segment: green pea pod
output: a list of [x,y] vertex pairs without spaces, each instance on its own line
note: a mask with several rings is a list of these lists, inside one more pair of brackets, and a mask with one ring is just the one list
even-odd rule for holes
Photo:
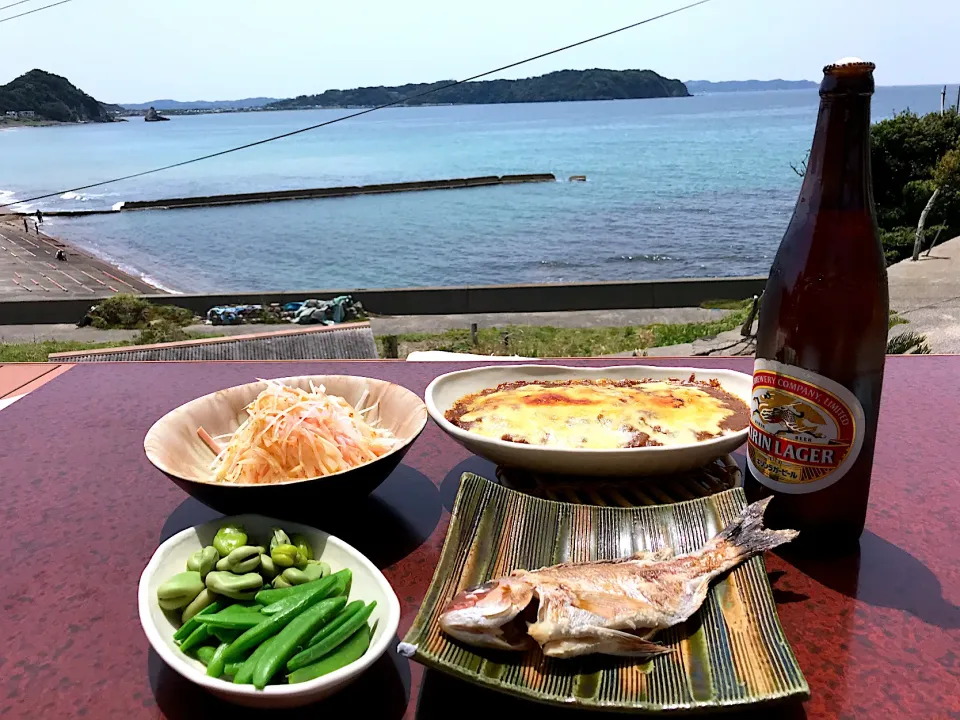
[[325,589],[319,581],[314,589],[297,596],[297,602],[291,605],[282,612],[276,613],[266,618],[257,626],[246,631],[231,644],[226,654],[226,661],[232,661],[237,660],[266,639],[277,634],[295,617],[305,610],[323,599],[322,594]]
[[270,680],[296,652],[297,649],[346,604],[346,600],[340,596],[332,599],[322,601],[302,612],[280,631],[270,651],[259,660],[253,676],[253,685],[262,690]]
[[247,535],[242,525],[231,523],[221,527],[216,534],[213,541],[213,545],[221,557],[226,557],[230,552],[247,544]]
[[204,583],[198,571],[187,571],[175,575],[158,587],[157,592],[158,604],[165,610],[173,610],[183,608],[190,604],[203,590]]
[[242,634],[243,630],[225,628],[213,626],[208,626],[211,635],[221,642],[230,644]]
[[359,612],[353,615],[337,629],[318,642],[293,657],[287,664],[287,669],[292,672],[305,667],[316,662],[337,648],[359,629],[367,620],[376,606],[375,600]]
[[201,611],[216,602],[217,596],[205,587],[191,603],[184,608],[181,619],[184,624],[188,622]]
[[342,576],[332,575],[320,580],[297,587],[308,588],[301,593],[291,593],[278,601],[262,608],[261,612],[265,615],[272,615],[284,612],[288,608],[298,603],[300,597],[309,593],[320,592],[320,600],[336,595],[342,579]]
[[224,603],[218,600],[204,608],[182,625],[174,634],[173,639],[177,642],[181,642],[184,640],[200,626],[199,620],[197,618],[199,615],[215,613],[224,608]]
[[365,606],[364,602],[360,600],[355,600],[347,605],[341,612],[326,625],[317,632],[308,642],[307,647],[315,645],[337,630],[353,616],[363,610]]
[[269,638],[260,644],[249,658],[243,662],[240,669],[234,676],[234,684],[251,684],[254,671],[260,659],[270,648],[277,638],[277,635]]
[[370,629],[368,625],[364,625],[351,636],[340,648],[326,656],[317,662],[302,668],[287,676],[288,683],[293,684],[309,681],[317,678],[346,666],[362,657],[368,650],[370,642]]
[[289,544],[280,544],[273,548],[270,554],[272,559],[277,566],[285,568],[296,566],[305,562],[296,546]]
[[279,527],[271,528],[272,536],[269,545],[269,549],[271,553],[277,545],[288,545],[292,544],[290,539],[286,533]]
[[223,674],[233,677],[238,673],[243,663],[237,662],[233,662],[227,663],[225,665]]
[[220,677],[223,673],[226,662],[225,657],[225,653],[229,647],[229,643],[223,642],[217,648],[213,656],[207,666],[207,675],[214,678]]
[[212,659],[217,649],[212,646],[202,646],[197,648],[196,655],[198,660],[206,666],[208,666]]
[[259,574],[254,572],[238,575],[225,571],[213,571],[207,575],[205,582],[208,588],[214,592],[236,600],[252,600],[263,585],[263,579]]
[[180,646],[181,651],[187,653],[194,648],[199,646],[208,641],[211,637],[210,628],[204,625],[199,625],[191,634],[184,639]]
[[228,614],[220,613],[213,615],[204,616],[200,618],[201,623],[205,624],[213,628],[217,627],[235,630],[244,630],[254,627],[265,618],[259,613],[254,613],[236,613]]
[[312,547],[306,537],[301,534],[295,534],[291,539],[290,544],[294,545],[305,559],[307,562],[313,559],[314,555]]

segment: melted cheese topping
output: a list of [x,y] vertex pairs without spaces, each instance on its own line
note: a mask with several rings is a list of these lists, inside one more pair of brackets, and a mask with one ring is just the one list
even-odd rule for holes
[[607,380],[575,381],[570,384],[545,383],[511,384],[462,398],[447,415],[448,420],[471,432],[488,437],[535,445],[570,448],[611,449],[649,445],[673,445],[690,444],[734,431],[723,423],[734,415],[746,415],[747,407],[741,400],[721,390],[677,381],[648,381],[625,384]]

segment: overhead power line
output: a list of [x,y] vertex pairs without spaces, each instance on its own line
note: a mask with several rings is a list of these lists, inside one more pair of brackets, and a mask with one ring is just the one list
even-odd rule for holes
[[18,0],[20,1],[5,5],[0,7],[0,11],[30,2],[32,2],[35,0]]
[[211,159],[297,135],[387,108],[403,104],[413,100],[473,81],[620,33],[707,3],[713,0],[698,0],[698,1],[592,37],[567,45],[460,80],[451,82],[380,105],[345,115],[310,126],[209,154],[167,165],[107,180],[36,196],[3,204],[0,208],[8,207],[15,204],[25,204],[71,192],[77,192],[127,180],[133,179]]
[[[59,2],[53,3],[15,15],[0,19],[0,23],[4,23],[9,21],[35,13],[74,1],[72,0],[60,0]],[[12,7],[27,1],[28,0],[22,0],[20,2],[5,6],[6,7]],[[6,8],[0,8],[1,10]]]

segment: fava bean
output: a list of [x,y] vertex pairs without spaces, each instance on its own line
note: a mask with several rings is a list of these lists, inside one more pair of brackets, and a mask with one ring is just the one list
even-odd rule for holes
[[231,523],[223,526],[217,532],[213,541],[213,545],[221,557],[227,556],[234,550],[247,544],[247,535],[242,525]]
[[238,600],[244,600],[253,599],[263,584],[263,579],[259,574],[254,572],[238,575],[225,571],[213,571],[206,576],[206,586],[214,592]]
[[260,555],[260,571],[263,576],[272,581],[278,573],[278,569],[269,554],[264,553]]
[[278,545],[288,545],[292,544],[290,539],[286,533],[279,527],[271,528],[272,532],[272,536],[269,545],[269,549],[271,553]]
[[309,681],[339,669],[357,660],[365,654],[369,647],[370,639],[370,629],[368,625],[364,625],[351,636],[340,648],[314,663],[293,672],[287,677],[288,683],[293,684]]
[[188,623],[191,619],[204,609],[213,605],[216,601],[217,596],[205,587],[189,605],[184,608],[181,619],[184,624]]
[[260,554],[266,551],[263,547],[245,545],[234,550],[228,555],[220,559],[216,566],[217,570],[222,571],[228,571],[238,574],[250,573],[258,568],[260,564]]
[[312,547],[306,537],[301,534],[295,534],[291,539],[290,544],[294,545],[305,559],[307,561],[312,560],[314,556]]
[[270,554],[272,559],[277,566],[286,568],[305,564],[306,560],[302,556],[296,546],[289,544],[280,544],[273,548]]
[[207,546],[193,553],[187,563],[187,570],[198,571],[203,579],[215,567],[220,557],[218,551],[212,546]]
[[365,623],[376,606],[375,600],[359,612],[353,615],[337,629],[318,642],[293,657],[287,664],[287,669],[292,672],[305,667],[316,662],[335,649],[345,641]]
[[173,610],[185,607],[191,603],[203,590],[204,584],[199,572],[195,571],[187,571],[175,575],[158,587],[157,596],[160,607],[165,610]]

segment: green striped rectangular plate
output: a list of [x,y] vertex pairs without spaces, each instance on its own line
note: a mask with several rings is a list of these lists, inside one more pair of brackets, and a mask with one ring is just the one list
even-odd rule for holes
[[677,651],[643,665],[629,659],[597,656],[564,660],[544,658],[538,651],[516,655],[469,649],[449,639],[439,628],[438,615],[447,602],[461,590],[518,569],[534,569],[563,562],[618,558],[640,551],[672,547],[678,554],[696,550],[739,514],[746,504],[744,493],[738,488],[700,499],[663,506],[624,509],[559,503],[521,494],[468,473],[462,479],[438,567],[416,619],[403,641],[405,653],[427,666],[498,691],[549,704],[636,713],[709,710],[809,697],[809,689],[780,625],[762,557],[753,557],[713,587],[699,613],[686,623],[661,633],[656,639]]

